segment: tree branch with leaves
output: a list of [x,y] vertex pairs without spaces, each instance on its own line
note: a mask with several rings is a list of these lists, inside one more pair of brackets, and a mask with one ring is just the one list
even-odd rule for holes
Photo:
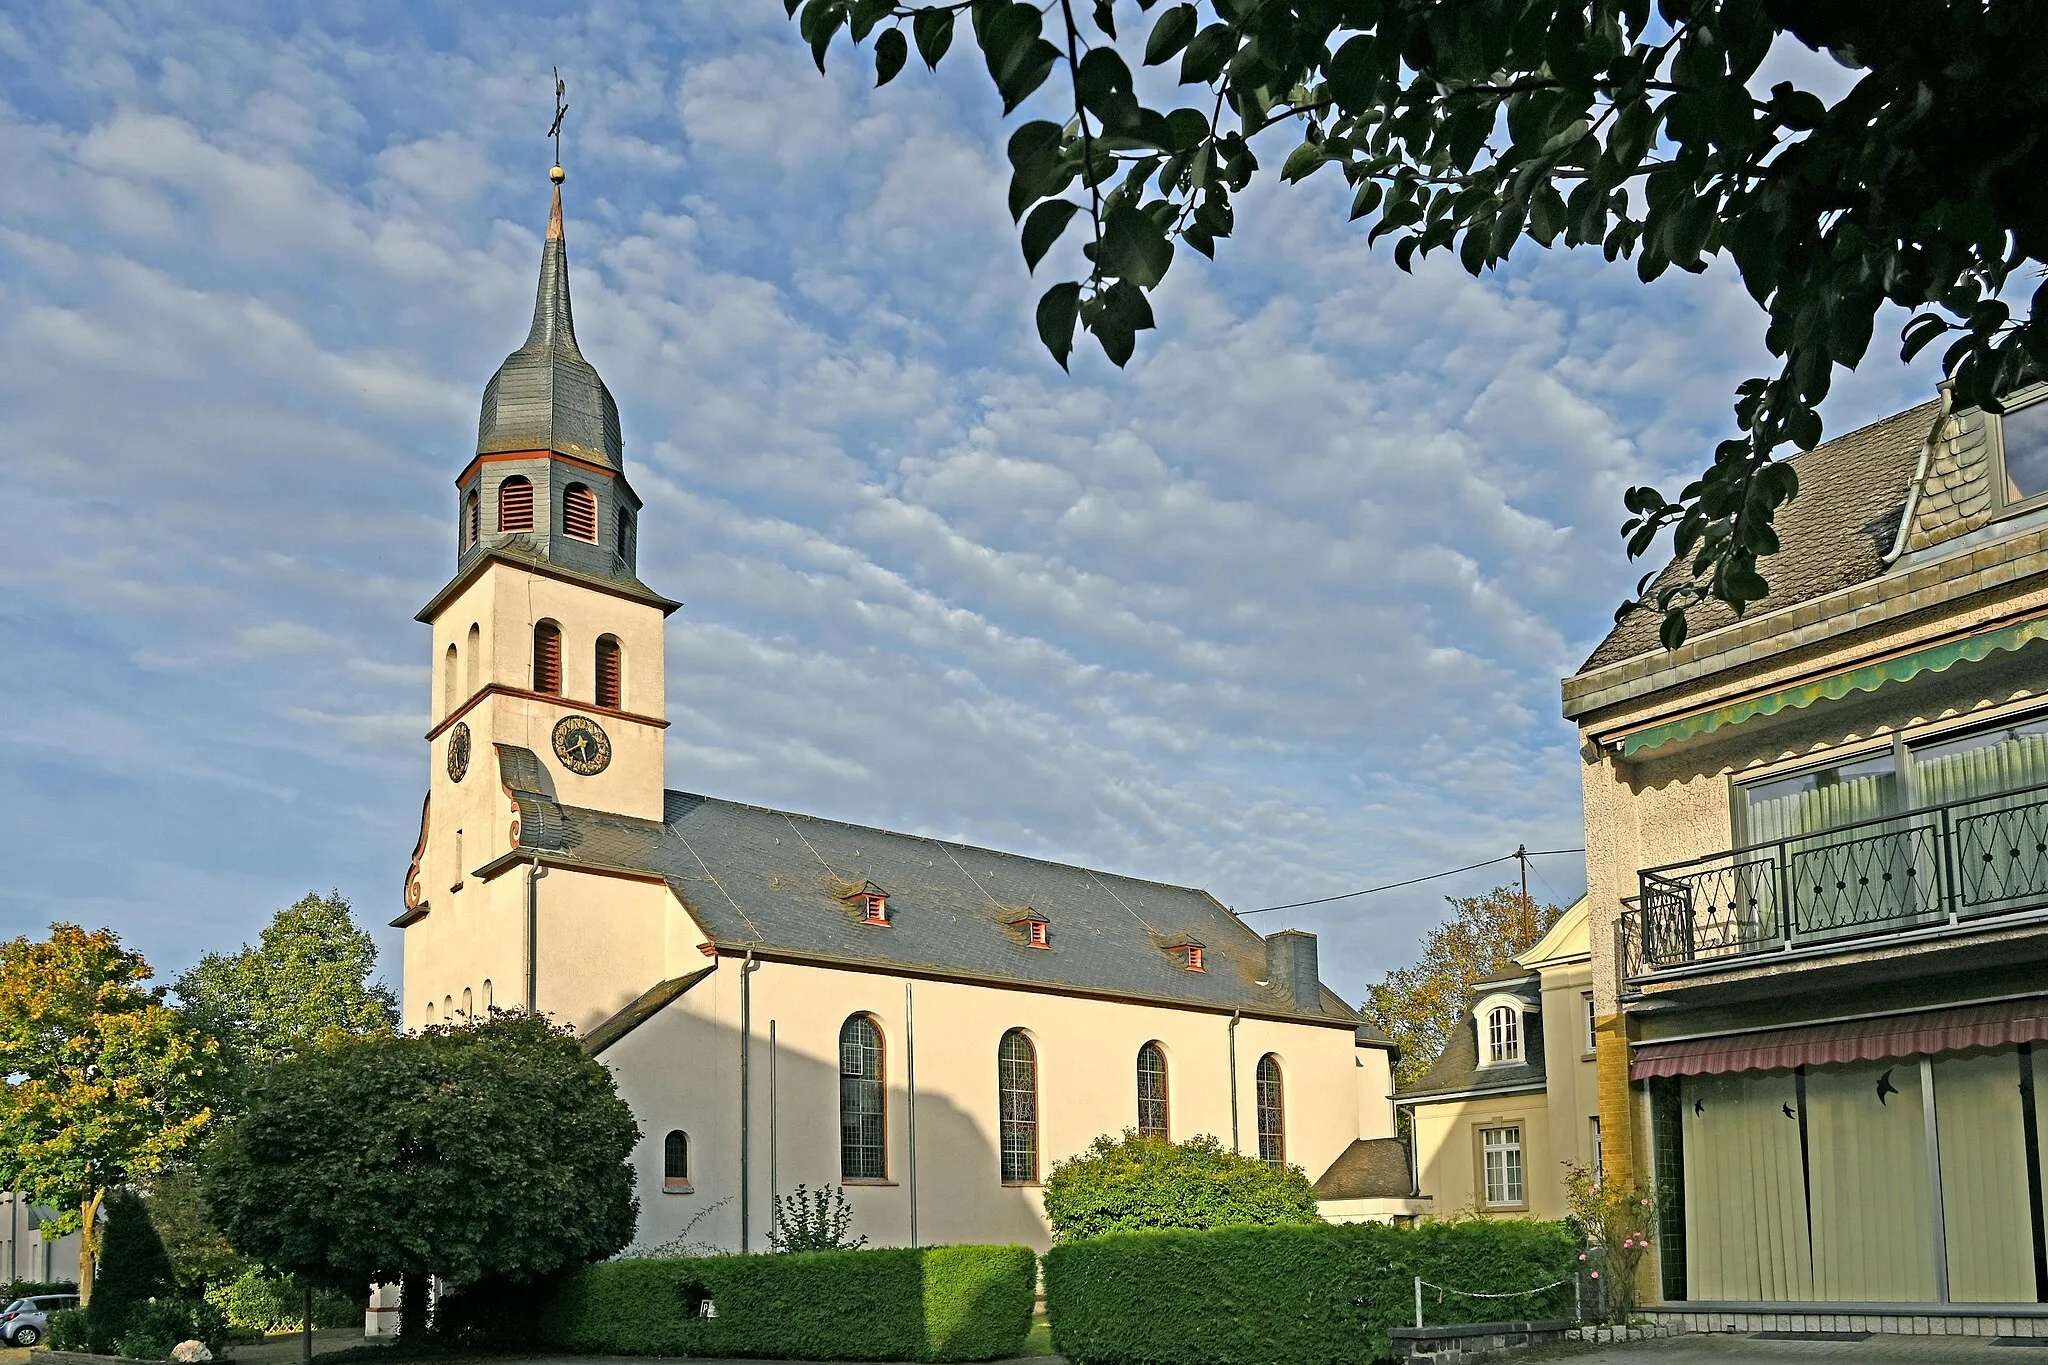
[[[822,72],[835,35],[873,44],[878,85],[901,72],[911,47],[936,68],[964,14],[1008,116],[1063,70],[1057,118],[1030,118],[1011,133],[1009,207],[1034,271],[1075,221],[1086,224],[1085,274],[1047,287],[1035,313],[1040,339],[1064,368],[1081,329],[1120,367],[1155,320],[1150,300],[1183,245],[1209,257],[1234,230],[1234,201],[1263,170],[1253,139],[1294,136],[1277,178],[1297,183],[1333,167],[1351,190],[1350,215],[1408,271],[1417,257],[1448,250],[1474,276],[1501,265],[1521,243],[1599,249],[1609,261],[1633,259],[1642,281],[1728,259],[1766,315],[1763,340],[1779,366],[1737,386],[1734,433],[1676,497],[1646,486],[1628,490],[1623,534],[1632,559],[1670,532],[1682,572],[1645,575],[1621,611],[1656,610],[1667,646],[1684,641],[1690,606],[1714,598],[1740,613],[1770,591],[1760,563],[1780,549],[1773,521],[1799,481],[1780,451],[1817,445],[1834,372],[1862,361],[1884,305],[1910,310],[1901,356],[1951,336],[1942,364],[1960,403],[1992,407],[2048,357],[2048,334],[2007,293],[2048,260],[2048,0],[1394,0],[1094,0],[1084,20],[1070,1],[784,0]],[[1782,41],[1826,54],[1858,78],[1832,102],[1790,80],[1755,90],[1765,60]],[[1120,47],[1174,75],[1142,90]],[[1184,105],[1159,96],[1175,86],[1195,93]]]

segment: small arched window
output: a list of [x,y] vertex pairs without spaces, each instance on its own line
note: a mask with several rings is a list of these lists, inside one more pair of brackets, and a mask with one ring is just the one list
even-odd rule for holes
[[1256,1069],[1256,1115],[1259,1156],[1261,1160],[1275,1166],[1284,1166],[1286,1158],[1283,1078],[1277,1057],[1269,1053],[1261,1058]]
[[1000,1039],[998,1061],[999,1099],[999,1134],[1001,1177],[1004,1183],[1032,1183],[1038,1179],[1038,1155],[1037,1080],[1035,1050],[1028,1036],[1020,1029],[1010,1029]]
[[533,656],[533,691],[544,694],[561,695],[562,689],[561,630],[554,622],[542,621],[535,626]]
[[432,1026],[435,1022],[435,1006],[430,1000],[425,1007],[425,1021],[428,1026]]
[[563,502],[563,531],[567,536],[593,544],[598,542],[598,515],[597,500],[591,488],[581,484],[572,484],[565,491]]
[[1521,1059],[1520,1010],[1510,1005],[1497,1005],[1487,1012],[1487,1061],[1492,1064],[1517,1062]]
[[455,710],[460,700],[457,690],[458,664],[458,648],[452,642],[447,648],[444,658],[443,677],[443,714],[449,714]]
[[498,531],[503,532],[520,532],[533,530],[533,486],[528,478],[515,475],[502,480],[498,488]]
[[494,996],[493,985],[491,979],[485,979],[482,984],[482,1001],[483,1009],[487,1014],[494,1009]]
[[464,502],[463,527],[463,548],[467,549],[475,546],[480,538],[480,496],[473,488],[466,496]]
[[462,997],[462,1013],[465,1018],[473,1018],[473,1000],[471,988],[465,988]]
[[881,1033],[873,1019],[860,1013],[846,1019],[839,1036],[840,1078],[841,1180],[886,1180],[886,1149],[883,1098],[883,1058]]
[[622,652],[618,639],[607,634],[597,640],[595,650],[596,705],[617,709],[622,706]]
[[1141,1135],[1165,1138],[1169,1137],[1169,1114],[1166,1058],[1162,1047],[1156,1042],[1148,1042],[1140,1048],[1137,1057],[1138,1130]]
[[480,644],[480,626],[474,622],[469,629],[467,639],[466,696],[474,696],[479,688],[481,663]]
[[691,1190],[688,1159],[688,1137],[682,1130],[672,1130],[665,1136],[663,1152],[663,1189],[668,1192],[687,1192]]

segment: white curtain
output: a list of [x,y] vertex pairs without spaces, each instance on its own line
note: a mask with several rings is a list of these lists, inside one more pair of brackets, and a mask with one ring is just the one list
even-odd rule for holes
[[1816,1301],[1933,1302],[1936,1296],[1932,1211],[1922,1095],[1917,1061],[1911,1060],[1808,1069],[1807,1085]]
[[2014,1051],[1937,1058],[1934,1069],[1945,1228],[1952,1301],[1963,1303],[2032,1303],[2035,1293],[2030,1207],[2022,1122],[2019,1059]]
[[1685,1078],[1680,1088],[1686,1218],[1688,1296],[1695,1300],[1800,1301],[1814,1298],[1793,1077],[1789,1071]]

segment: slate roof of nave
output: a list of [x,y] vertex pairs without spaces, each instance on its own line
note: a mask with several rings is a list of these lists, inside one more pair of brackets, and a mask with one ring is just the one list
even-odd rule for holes
[[[521,808],[519,857],[539,853],[558,864],[660,875],[720,949],[764,951],[826,962],[1305,1019],[1359,1026],[1360,1042],[1387,1042],[1325,986],[1316,1011],[1299,1011],[1267,978],[1266,941],[1206,892],[952,842],[680,792],[668,791],[663,822],[557,804],[536,792],[508,760],[505,775]],[[845,897],[869,882],[888,895],[889,927],[870,925]],[[1048,921],[1050,948],[1032,948],[1017,925],[1028,914]],[[1191,941],[1203,945],[1206,970],[1189,972],[1168,948]]]

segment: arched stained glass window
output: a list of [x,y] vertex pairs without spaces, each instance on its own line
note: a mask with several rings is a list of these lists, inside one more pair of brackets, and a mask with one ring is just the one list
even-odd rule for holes
[[1148,1042],[1139,1049],[1137,1056],[1137,1127],[1142,1136],[1169,1137],[1168,1078],[1166,1059],[1162,1047],[1156,1042]]
[[886,1180],[886,1138],[884,1105],[882,1037],[873,1018],[860,1013],[846,1019],[839,1037],[840,1068],[841,1180]]
[[1001,1037],[998,1059],[999,1100],[999,1131],[1001,1178],[1006,1183],[1032,1183],[1038,1179],[1038,1154],[1037,1080],[1035,1050],[1028,1036],[1020,1029],[1011,1029]]
[[1256,1107],[1259,1156],[1261,1160],[1276,1166],[1284,1165],[1286,1158],[1283,1078],[1277,1057],[1269,1053],[1261,1058],[1256,1068]]

